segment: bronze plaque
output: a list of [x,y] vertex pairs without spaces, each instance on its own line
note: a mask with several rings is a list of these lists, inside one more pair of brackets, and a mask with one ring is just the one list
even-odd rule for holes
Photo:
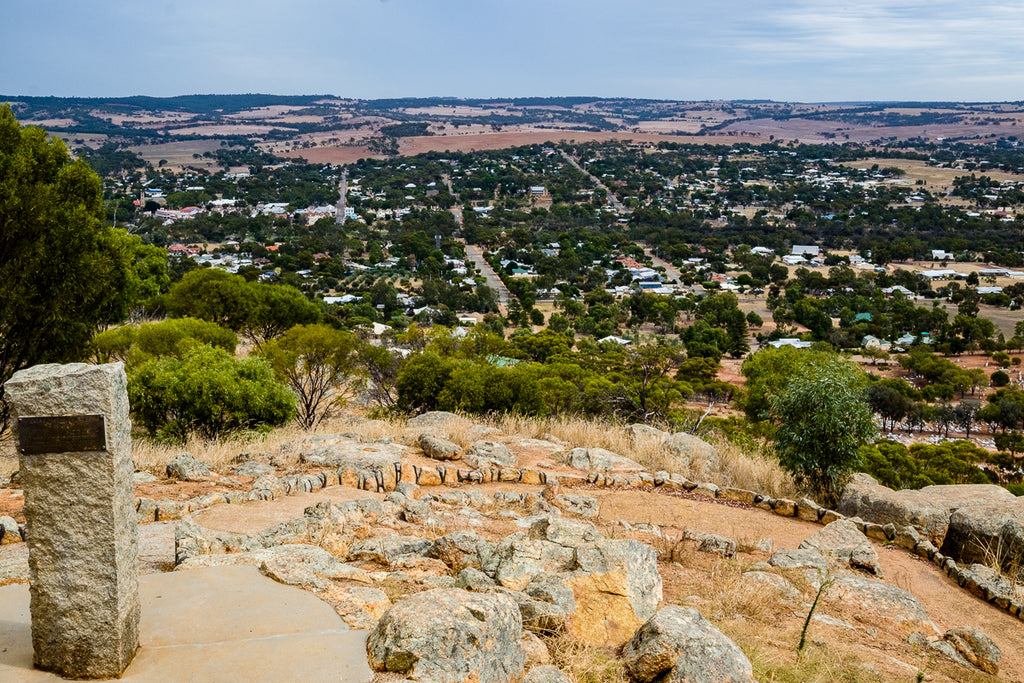
[[18,419],[18,435],[21,452],[27,455],[70,452],[107,451],[104,415],[80,415],[80,416],[22,417]]

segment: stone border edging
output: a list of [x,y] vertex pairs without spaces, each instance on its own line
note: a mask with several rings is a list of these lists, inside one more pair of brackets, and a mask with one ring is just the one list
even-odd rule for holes
[[[270,500],[300,492],[310,493],[327,487],[339,485],[366,491],[383,492],[392,491],[399,483],[408,482],[421,486],[439,486],[448,484],[517,483],[532,485],[591,485],[609,488],[647,488],[698,492],[710,498],[741,503],[781,516],[795,518],[823,525],[846,518],[840,513],[820,506],[808,498],[795,501],[732,487],[720,487],[710,482],[696,483],[678,474],[665,472],[625,474],[592,471],[584,475],[551,475],[538,469],[509,467],[468,470],[448,465],[422,466],[394,460],[390,469],[376,466],[364,468],[343,464],[334,469],[324,469],[315,474],[294,474],[281,477],[266,473],[255,480],[249,491],[213,492],[185,501],[136,498],[136,515],[139,523],[180,519],[191,513],[221,504],[242,504]],[[850,518],[868,538],[894,544],[932,563],[965,590],[1019,619],[1024,621],[1024,604],[996,591],[973,572],[958,566],[955,560],[942,554],[928,539],[922,540],[914,527],[897,528],[892,523],[881,525],[855,518]],[[19,525],[19,540],[7,541],[7,534],[0,538],[2,542],[18,542],[26,537],[25,525]]]

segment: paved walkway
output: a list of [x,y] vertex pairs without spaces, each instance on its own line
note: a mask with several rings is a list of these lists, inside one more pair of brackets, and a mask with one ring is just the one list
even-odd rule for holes
[[[251,567],[227,566],[140,576],[141,609],[140,648],[121,681],[218,683],[225,681],[300,681],[310,683],[321,681],[366,682],[373,678],[364,654],[367,632],[349,629],[331,607],[307,591],[277,583]],[[19,584],[0,587],[0,681],[7,683],[58,681],[60,677],[33,669],[28,585]]]

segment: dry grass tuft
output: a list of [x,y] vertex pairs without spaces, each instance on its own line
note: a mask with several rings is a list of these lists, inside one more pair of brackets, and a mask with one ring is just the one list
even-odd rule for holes
[[616,656],[614,651],[608,648],[597,648],[581,641],[569,634],[563,632],[556,634],[542,637],[552,657],[552,663],[560,669],[575,683],[622,683],[629,680],[622,663]]

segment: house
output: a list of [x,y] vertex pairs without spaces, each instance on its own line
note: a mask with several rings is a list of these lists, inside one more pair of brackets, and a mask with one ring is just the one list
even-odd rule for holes
[[351,294],[347,294],[342,296],[325,296],[323,299],[324,303],[329,304],[346,304],[361,301],[361,297]]
[[895,285],[891,287],[882,288],[882,292],[887,296],[891,296],[894,294],[899,293],[909,298],[914,298],[915,294],[907,288],[900,285]]
[[878,339],[872,335],[867,335],[862,338],[862,347],[866,349],[879,349],[887,351],[892,347],[891,343],[887,341]]
[[793,245],[791,251],[791,255],[798,256],[817,256],[820,252],[820,248],[815,245]]
[[914,334],[907,333],[896,339],[895,343],[902,347],[908,347],[912,346],[917,342],[917,338]]
[[621,345],[629,345],[633,341],[612,335],[605,337],[598,340],[598,343],[612,342]]
[[789,254],[791,255],[784,255],[781,260],[787,265],[791,265],[791,266],[807,264],[809,262],[802,256]]
[[949,279],[954,278],[958,275],[956,271],[949,269],[940,269],[938,270],[925,270],[918,273],[923,277],[931,280],[942,279]]
[[520,363],[520,360],[508,357],[492,354],[485,357],[488,363],[493,366],[501,368],[514,366]]
[[774,255],[774,250],[770,249],[771,248],[757,246],[750,249],[752,254],[763,256],[769,256]]
[[931,250],[931,258],[936,261],[955,260],[955,255],[940,249],[938,250]]
[[783,338],[778,340],[770,341],[767,343],[774,348],[780,348],[784,346],[788,346],[799,349],[807,348],[811,346],[812,342],[808,341],[804,341],[797,338]]

